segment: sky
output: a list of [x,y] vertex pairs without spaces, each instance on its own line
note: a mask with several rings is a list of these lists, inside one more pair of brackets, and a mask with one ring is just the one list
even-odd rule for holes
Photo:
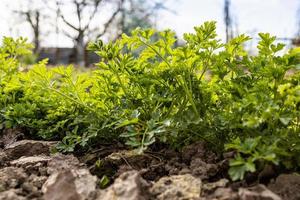
[[[231,9],[234,21],[239,33],[245,33],[255,38],[259,32],[268,32],[281,38],[291,38],[296,35],[298,28],[297,12],[300,8],[300,0],[232,0]],[[200,25],[206,21],[217,21],[217,32],[223,40],[225,36],[225,28],[223,22],[223,6],[224,0],[169,0],[166,6],[175,12],[163,11],[156,20],[158,29],[164,29],[169,28],[175,31],[180,38],[185,32],[192,32],[194,26]],[[8,11],[7,4],[11,4],[15,3],[17,7],[18,1],[28,1],[26,0],[0,0],[3,3],[0,3],[0,37],[9,35],[31,37],[30,29],[24,24],[22,22],[13,20]],[[63,37],[58,39],[49,37],[46,41],[42,41],[44,46],[53,46],[57,45],[62,46],[72,46],[72,42]]]

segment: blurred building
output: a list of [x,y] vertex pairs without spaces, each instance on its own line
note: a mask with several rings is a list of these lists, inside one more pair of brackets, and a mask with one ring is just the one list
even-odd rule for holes
[[299,36],[292,39],[292,44],[295,46],[300,46],[300,37]]
[[[42,48],[40,52],[38,60],[41,60],[47,58],[49,59],[49,62],[47,62],[51,65],[65,65],[72,64],[76,62],[76,52],[74,48],[56,48],[51,47],[47,48]],[[85,55],[84,59],[85,63],[85,66],[89,66],[94,64],[95,63],[99,62],[99,56],[94,53],[95,52],[85,51]]]

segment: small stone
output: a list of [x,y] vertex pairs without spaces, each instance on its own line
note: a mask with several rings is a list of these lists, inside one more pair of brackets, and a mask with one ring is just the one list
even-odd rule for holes
[[163,177],[150,188],[150,192],[155,196],[155,199],[162,200],[172,200],[197,199],[199,198],[201,193],[202,183],[201,179],[197,178],[194,177],[188,174],[184,175],[176,175],[168,177]]
[[0,200],[26,200],[26,198],[21,196],[20,194],[19,196],[20,190],[12,189],[2,192],[0,192]]
[[229,182],[229,180],[225,179],[221,179],[216,182],[211,183],[207,183],[203,185],[203,190],[207,192],[207,191],[211,191],[216,189],[219,188],[226,187],[226,186]]
[[[78,159],[72,155],[65,155],[61,154],[57,153],[59,154],[54,155],[48,163],[46,174],[50,174],[62,171],[67,170],[75,169],[81,167],[81,165]],[[45,175],[45,171],[39,172],[43,175]]]
[[103,159],[103,164],[105,165],[109,164],[110,165],[114,165],[118,166],[123,164],[127,164],[138,165],[135,167],[139,168],[143,168],[144,167],[143,164],[145,161],[150,159],[146,156],[142,154],[138,154],[134,151],[124,150],[123,151],[115,152],[109,155]]
[[49,155],[50,153],[51,148],[57,143],[55,142],[40,141],[30,140],[20,140],[22,141],[18,141],[7,146],[6,147],[4,150],[10,160],[14,160],[19,158],[23,156],[31,156],[44,154],[45,155]]
[[21,167],[25,167],[31,165],[35,165],[39,163],[46,163],[52,158],[48,156],[31,156],[27,157],[23,156],[22,157],[16,160],[11,161],[10,164],[13,166]]
[[230,188],[218,188],[214,193],[207,198],[204,199],[217,200],[240,200],[240,199],[237,193],[231,190],[233,189]]
[[268,185],[268,188],[275,193],[280,196],[284,199],[293,200],[299,200],[300,198],[300,175],[298,174],[282,174],[277,177],[276,180]]
[[238,194],[241,200],[251,200],[255,199],[262,200],[282,200],[279,196],[274,193],[266,188],[264,185],[257,185],[257,186],[250,188],[244,189],[246,188],[239,188]]
[[96,188],[96,184],[97,178],[91,175],[87,169],[75,169],[71,170],[67,170],[53,173],[44,184],[42,187],[42,191],[44,194],[44,200],[60,200],[62,199],[67,200],[81,200],[90,199],[95,192]]
[[31,176],[30,174],[29,180],[33,185],[34,186],[40,189],[41,187],[42,189],[42,185],[46,182],[47,178],[46,176],[39,176],[32,174]]
[[6,153],[1,150],[0,151],[0,167],[5,166],[6,162],[9,160],[6,154]]
[[190,174],[191,172],[191,170],[187,168],[182,168],[184,169],[180,170],[179,175]]
[[48,171],[47,167],[40,167],[38,170],[40,176],[47,176],[48,175]]
[[43,200],[42,195],[43,195],[41,191],[37,191],[30,193],[27,197],[26,195],[27,199],[34,200]]
[[148,185],[141,177],[139,173],[136,171],[127,171],[119,176],[115,181],[113,185],[112,185],[108,188],[100,193],[97,199],[98,200],[110,200],[114,199],[121,200],[144,200],[145,198],[144,187],[147,187]]
[[21,187],[22,189],[28,193],[31,193],[39,191],[38,190],[38,188],[33,185],[33,184],[28,182],[24,182]]
[[24,182],[27,177],[26,173],[25,172],[22,168],[9,167],[5,167],[7,168],[0,169],[0,192],[3,191],[10,189],[16,188],[16,187]]
[[48,166],[44,163],[37,163],[34,165],[29,165],[23,168],[25,169],[25,170],[28,174],[43,175],[41,174],[40,174],[40,170],[47,167]]

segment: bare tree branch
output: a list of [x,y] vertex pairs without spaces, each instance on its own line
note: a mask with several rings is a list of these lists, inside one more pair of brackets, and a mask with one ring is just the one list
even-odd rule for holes
[[88,20],[88,21],[85,27],[84,26],[84,30],[90,29],[89,28],[91,23],[95,16],[98,11],[99,8],[102,1],[103,0],[96,0],[95,2],[94,9]]
[[61,13],[59,14],[64,23],[73,29],[77,31],[81,30],[80,29],[76,27],[65,19],[64,15],[62,15]]
[[73,40],[74,40],[74,36],[73,36],[66,31],[64,30],[62,30],[63,34],[67,37]]
[[104,27],[103,31],[99,34],[98,33],[97,38],[99,38],[103,36],[107,31],[112,22],[114,21],[117,15],[121,12],[123,8],[124,0],[121,0],[117,9],[112,15],[109,19],[104,25]]
[[25,18],[25,20],[30,26],[32,30],[33,34],[33,42],[35,47],[34,48],[34,53],[39,53],[40,47],[40,35],[41,35],[40,31],[40,27],[41,15],[39,10],[30,10],[30,8],[29,7],[27,11],[15,10],[13,10],[13,12],[19,15],[23,18]]

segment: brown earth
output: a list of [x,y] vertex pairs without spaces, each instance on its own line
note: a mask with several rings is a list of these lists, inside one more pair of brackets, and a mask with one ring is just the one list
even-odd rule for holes
[[296,174],[276,174],[276,170],[269,166],[262,173],[249,175],[244,181],[232,183],[227,176],[228,160],[234,155],[230,153],[220,156],[208,150],[202,141],[186,147],[179,152],[161,145],[156,145],[142,155],[126,149],[120,145],[104,145],[98,149],[80,156],[59,154],[51,154],[51,150],[56,143],[52,142],[25,140],[22,133],[18,130],[7,130],[0,137],[0,200],[30,200],[109,200],[113,199],[120,200],[199,200],[229,200],[233,199],[248,200],[296,200],[300,199],[300,176]]

